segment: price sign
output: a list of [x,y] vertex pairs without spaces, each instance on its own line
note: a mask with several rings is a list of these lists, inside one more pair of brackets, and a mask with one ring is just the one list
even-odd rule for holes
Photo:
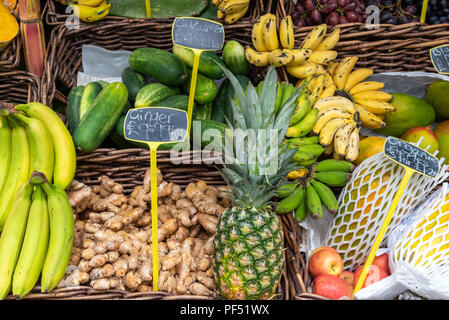
[[[188,108],[188,114],[189,124],[191,123],[193,108],[194,98],[196,86],[198,69],[200,56],[203,51],[213,51],[220,50],[223,46],[225,37],[223,25],[215,21],[202,18],[188,17],[179,17],[174,20],[172,27],[172,40],[175,45],[178,45],[192,50],[194,54],[194,61],[192,69]],[[188,127],[188,132],[190,129],[190,124]]]
[[188,126],[189,122],[185,111],[172,108],[152,107],[146,108],[130,109],[126,115],[124,129],[124,135],[126,139],[143,143],[147,143],[150,149],[151,187],[151,203],[152,225],[152,241],[153,263],[153,290],[158,292],[158,277],[159,273],[158,250],[158,242],[157,185],[157,149],[161,143],[175,143],[184,141],[187,136]]
[[431,60],[434,66],[438,73],[443,74],[449,74],[449,45],[444,45],[430,49],[430,54]]
[[435,178],[439,171],[440,165],[438,159],[429,153],[416,146],[399,139],[390,136],[385,142],[384,151],[385,156],[415,172],[434,178]]
[[139,142],[164,143],[171,143],[180,142],[184,140],[187,134],[187,130],[188,122],[186,112],[182,110],[170,108],[154,107],[147,108],[138,108],[129,110],[125,120],[125,124],[124,128],[125,132],[125,139]]
[[179,17],[174,20],[172,31],[172,39],[174,44],[188,48],[210,51],[220,50],[222,48],[224,41],[224,29],[223,25],[215,21],[202,18],[186,17]]
[[438,174],[440,167],[439,160],[429,153],[405,141],[392,137],[388,137],[384,146],[384,154],[386,157],[399,164],[406,170],[403,178],[393,199],[392,204],[386,215],[362,270],[362,272],[356,285],[354,290],[353,295],[361,289],[380,245],[394,213],[410,178],[414,172],[425,175],[434,179]]

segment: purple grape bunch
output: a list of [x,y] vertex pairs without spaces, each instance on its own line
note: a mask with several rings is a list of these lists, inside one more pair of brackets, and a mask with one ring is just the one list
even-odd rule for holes
[[[333,26],[338,24],[342,24],[354,22],[365,22],[370,14],[366,12],[366,7],[374,5],[380,8],[380,23],[391,24],[402,24],[419,21],[420,17],[423,0],[297,0],[292,14],[291,14],[294,24],[299,27],[318,25],[324,23]],[[428,5],[426,15],[426,23],[433,24],[449,23],[449,0],[428,0]]]
[[365,13],[366,5],[363,0],[298,0],[292,15],[291,15],[295,25],[299,27],[317,25],[324,23],[334,26],[334,25],[355,22],[365,22],[368,15]]

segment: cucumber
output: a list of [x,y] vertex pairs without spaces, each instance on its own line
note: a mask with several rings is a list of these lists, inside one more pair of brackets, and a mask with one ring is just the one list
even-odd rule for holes
[[121,76],[123,84],[127,87],[128,91],[128,97],[130,101],[135,101],[137,95],[140,89],[144,87],[147,83],[147,82],[143,76],[139,73],[135,71],[130,67],[126,67],[122,72]]
[[122,114],[125,115],[127,114],[129,110],[133,108],[133,107],[129,100],[127,100],[125,106],[122,111]]
[[193,113],[192,118],[198,120],[210,120],[212,115],[212,113],[213,103],[211,102],[209,103],[204,105],[200,105],[196,108],[193,109]]
[[[220,58],[220,57],[211,51],[203,51],[200,56],[199,62],[198,71],[205,76],[211,79],[220,79],[224,77],[224,72],[219,66],[227,67]],[[188,67],[193,68],[194,60],[194,54],[191,49],[182,47],[177,45],[173,45],[173,53],[181,59]]]
[[73,137],[74,142],[78,150],[86,152],[91,151],[99,147],[113,129],[120,116],[122,111],[126,104],[128,97],[128,93],[125,85],[119,82],[115,82],[110,84],[104,89],[100,93],[82,119],[78,127],[75,131]]
[[[206,104],[214,100],[218,92],[218,87],[214,80],[208,78],[200,73],[197,74],[197,79],[194,99],[197,103],[202,104]],[[188,80],[184,83],[183,88],[184,92],[188,94],[190,90],[191,74],[191,70],[189,70],[189,76]]]
[[130,65],[133,70],[143,74],[152,76],[162,83],[169,86],[178,86],[184,84],[188,78],[188,73],[187,68],[182,60],[174,54],[164,50],[153,48],[138,48],[131,53],[129,60]]
[[136,97],[134,107],[137,108],[156,106],[160,102],[169,97],[179,94],[179,87],[169,87],[161,83],[152,83],[147,85],[140,89]]
[[109,85],[109,82],[102,80],[97,80],[96,82],[100,84],[101,85],[103,89]]
[[71,134],[73,134],[75,130],[78,126],[80,121],[80,115],[79,110],[82,94],[85,88],[85,86],[77,86],[72,89],[69,94],[67,102],[67,110],[68,128]]
[[92,106],[94,101],[103,89],[103,86],[98,82],[91,82],[86,85],[84,90],[80,101],[79,112],[80,122],[83,118],[83,117],[86,113]]
[[[225,117],[232,123],[233,121],[233,115],[232,106],[230,100],[233,100],[235,98],[234,94],[234,90],[231,84],[227,78],[220,87],[220,90],[214,102],[214,106],[211,119],[218,122],[226,123]],[[243,88],[246,88],[250,80],[246,76],[242,75],[237,75],[236,77],[238,81]]]
[[127,140],[118,135],[116,131],[114,130],[112,130],[109,135],[109,139],[114,145],[116,147],[120,149],[134,148],[135,146],[132,144]]
[[[209,144],[213,142],[217,143],[221,143],[222,150],[224,150],[225,136],[228,126],[222,123],[216,121],[205,119],[200,120],[194,120],[191,131],[191,141],[195,143],[195,139],[198,139],[197,135],[200,133],[201,135],[201,147],[203,148]],[[200,130],[197,130],[199,123],[201,126]],[[209,129],[216,129],[208,132],[205,131]]]
[[250,66],[245,56],[245,50],[243,46],[238,42],[234,40],[230,40],[224,46],[222,54],[223,60],[229,70],[235,75],[248,75],[250,71]]
[[[185,95],[175,95],[163,100],[157,104],[159,107],[163,107],[172,108],[183,110],[187,112],[188,108],[189,96]],[[198,105],[194,102],[193,106],[193,110],[196,110],[197,106]]]

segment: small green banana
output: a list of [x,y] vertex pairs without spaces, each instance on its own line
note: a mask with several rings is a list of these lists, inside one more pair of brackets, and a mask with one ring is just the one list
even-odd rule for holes
[[315,155],[311,153],[307,153],[303,151],[299,150],[293,155],[292,161],[297,162],[302,162],[311,160],[317,157]]
[[292,182],[294,183],[289,183],[285,184],[278,189],[276,193],[276,196],[279,198],[285,198],[291,195],[295,190],[298,185],[298,182]]
[[47,252],[49,237],[49,219],[47,203],[44,192],[40,186],[36,186],[31,205],[24,238],[18,261],[14,271],[12,286],[12,294],[21,298],[30,292],[38,281]]
[[313,171],[317,172],[326,171],[336,171],[351,172],[354,170],[355,166],[350,162],[342,160],[334,159],[327,159],[318,163],[313,167]]
[[322,182],[329,186],[336,187],[342,187],[348,183],[352,175],[350,173],[339,171],[324,171],[320,172],[312,172],[312,178],[313,178]]
[[277,85],[277,92],[275,104],[275,112],[278,112],[280,109],[282,105],[283,94],[284,92],[284,88],[281,83],[278,82]]
[[325,150],[326,149],[319,144],[307,144],[309,145],[304,145],[298,146],[298,150],[303,152],[313,154],[315,157],[319,157]]
[[299,99],[297,105],[297,106],[291,118],[290,119],[289,125],[292,126],[298,123],[312,110],[312,106],[309,100],[308,99],[306,94],[302,94]]
[[295,215],[296,219],[300,222],[304,220],[305,219],[307,215],[306,196],[306,192],[303,192],[303,195],[301,201],[299,205],[295,210]]
[[308,137],[304,137],[294,138],[287,139],[289,143],[299,146],[303,145],[314,144],[318,144],[319,142],[319,137],[317,136],[312,136]]
[[[263,86],[264,81],[262,79],[261,83],[260,81],[256,88],[256,91],[257,93],[259,97]],[[279,85],[278,86],[279,88]]]
[[317,160],[319,158],[315,157],[311,159],[306,161],[302,161],[296,162],[297,165],[308,168],[309,167],[313,165]]
[[287,137],[300,137],[304,136],[310,132],[315,124],[318,118],[319,110],[314,108],[298,123],[288,128],[286,134]]
[[8,175],[8,171],[10,170],[11,159],[12,143],[12,130],[8,124],[6,117],[0,116],[0,146],[1,144],[0,153],[0,195],[6,181]]
[[302,185],[298,185],[294,192],[289,196],[283,199],[278,203],[277,207],[276,212],[280,214],[285,214],[290,212],[296,209],[299,205],[302,197],[302,193],[304,192],[304,187],[303,189]]
[[307,191],[306,198],[307,206],[309,213],[313,219],[321,219],[323,216],[323,210],[321,200],[318,193],[317,192],[309,181],[306,185],[306,193]]
[[[72,210],[69,200],[65,191],[60,187],[56,185],[50,184],[44,176],[40,175],[41,179],[44,181],[41,185],[47,197],[48,209],[49,214],[50,232],[48,250],[42,270],[41,283],[41,293],[50,292],[55,288],[64,275],[70,259],[73,244],[74,230],[74,222]],[[35,177],[36,173],[32,173],[32,181],[36,181]]]
[[282,107],[291,96],[295,90],[295,89],[294,85],[290,83],[290,84],[287,85],[284,90],[281,103],[281,107],[280,107],[282,110]]
[[310,181],[312,185],[317,192],[320,197],[321,200],[324,205],[328,210],[330,213],[335,214],[338,210],[338,202],[336,197],[332,190],[326,185],[314,179],[311,179]]

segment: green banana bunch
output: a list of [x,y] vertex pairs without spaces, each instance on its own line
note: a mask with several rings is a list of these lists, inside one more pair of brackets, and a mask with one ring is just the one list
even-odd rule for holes
[[[326,159],[313,165],[308,174],[279,188],[277,192],[277,197],[281,199],[278,203],[276,212],[280,214],[285,214],[293,211],[298,221],[303,221],[308,215],[315,219],[321,219],[323,216],[323,205],[331,214],[335,214],[338,210],[338,201],[333,191],[330,187],[345,185],[349,180],[354,167],[352,163],[343,160],[333,159]],[[307,137],[288,139],[289,145],[292,148],[298,145],[304,150],[312,151],[316,148],[315,137]],[[316,159],[311,160],[316,162]]]
[[30,167],[30,172],[37,171],[44,173],[47,177],[53,177],[54,163],[55,154],[51,137],[45,125],[39,119],[29,118],[18,112],[10,114],[17,120],[25,126],[30,148],[30,158],[31,162]]
[[29,211],[31,204],[31,197],[33,190],[33,186],[28,182],[26,182],[19,187],[12,200],[12,204],[8,211],[12,214],[7,214],[8,218],[6,222],[0,238],[0,299],[3,300],[8,294],[11,288],[14,270],[18,261],[25,233]]
[[32,181],[36,183],[41,179],[43,182],[41,186],[47,197],[49,217],[49,240],[48,249],[42,269],[41,284],[41,293],[52,291],[63,277],[69,262],[72,250],[74,230],[74,220],[72,210],[67,195],[62,187],[49,183],[44,175],[35,171],[32,175]]
[[26,230],[18,262],[14,270],[12,286],[12,294],[21,298],[32,290],[39,278],[47,252],[49,236],[49,217],[47,204],[45,195],[41,187],[37,185],[34,193],[26,227]]

